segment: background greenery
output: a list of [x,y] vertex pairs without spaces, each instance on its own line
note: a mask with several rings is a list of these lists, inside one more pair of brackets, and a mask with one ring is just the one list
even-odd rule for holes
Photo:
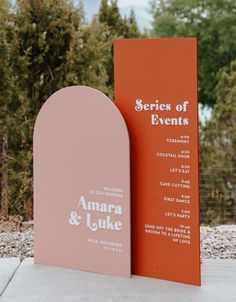
[[0,0],[0,139],[1,163],[0,167],[1,187],[1,215],[21,214],[26,220],[32,219],[32,138],[34,122],[40,107],[52,93],[61,88],[70,85],[87,85],[97,88],[113,99],[113,56],[112,39],[119,37],[131,38],[148,37],[182,37],[197,36],[199,43],[199,102],[212,108],[211,120],[200,126],[200,169],[201,221],[206,224],[229,223],[236,222],[236,78],[236,0],[167,0],[150,2],[150,12],[153,17],[152,29],[140,33],[133,10],[128,17],[122,17],[116,1],[102,0],[98,14],[89,22],[85,21],[82,3],[77,7],[72,2],[64,0],[40,0],[16,1],[13,6],[8,0]]

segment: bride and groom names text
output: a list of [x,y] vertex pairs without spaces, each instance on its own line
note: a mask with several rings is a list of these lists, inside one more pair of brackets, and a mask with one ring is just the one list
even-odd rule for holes
[[[120,205],[109,203],[94,201],[90,201],[86,200],[84,196],[81,196],[79,200],[78,207],[78,211],[71,211],[69,219],[69,224],[72,225],[79,226],[82,222],[81,210],[86,212],[85,218],[86,222],[86,226],[91,230],[95,232],[99,229],[109,230],[114,231],[121,231],[123,226],[121,220],[112,220],[111,215],[120,216],[122,215],[122,208]],[[105,217],[92,220],[92,212],[103,213],[107,214]]]

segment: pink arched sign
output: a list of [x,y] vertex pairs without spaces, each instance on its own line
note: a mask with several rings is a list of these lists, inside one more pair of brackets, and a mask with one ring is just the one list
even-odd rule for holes
[[130,194],[129,141],[128,132],[122,116],[113,103],[102,93],[92,88],[81,86],[74,86],[62,89],[53,94],[45,103],[39,113],[35,124],[33,153],[34,157],[34,208],[35,230],[35,263],[45,264],[128,277],[130,276]]

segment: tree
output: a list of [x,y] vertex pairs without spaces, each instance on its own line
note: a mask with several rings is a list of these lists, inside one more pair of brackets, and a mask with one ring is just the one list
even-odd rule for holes
[[125,38],[137,38],[141,37],[141,33],[138,27],[138,25],[136,19],[135,13],[133,9],[131,9],[129,17],[124,19],[125,24],[126,32],[124,35]]
[[100,8],[98,14],[99,22],[103,23],[107,25],[114,36],[123,36],[124,31],[125,27],[124,21],[120,13],[118,5],[116,0],[111,0],[111,1],[110,5],[107,0],[102,0]]
[[153,16],[153,35],[159,37],[189,37],[198,36],[199,58],[199,78],[200,82],[199,101],[205,105],[214,106],[216,99],[216,89],[218,72],[222,68],[229,65],[231,61],[235,58],[236,48],[236,4],[235,0],[201,0],[197,1],[191,0],[163,0],[159,1],[152,1],[151,6],[151,12]]
[[18,1],[18,10],[15,18],[15,24],[17,32],[18,44],[16,49],[20,58],[17,67],[21,74],[21,79],[18,79],[26,89],[28,98],[31,100],[31,107],[33,111],[38,110],[49,95],[66,84],[64,68],[74,62],[68,60],[67,54],[70,50],[71,44],[76,38],[78,43],[80,42],[78,38],[81,34],[81,28],[82,16],[80,11],[75,8],[65,0],[44,0],[40,1],[34,0],[28,1]]
[[104,24],[99,22],[96,17],[95,17],[90,24],[84,26],[79,38],[80,43],[76,40],[72,41],[71,47],[67,55],[68,60],[72,60],[74,64],[67,64],[65,71],[67,75],[65,80],[71,85],[75,84],[86,85],[96,88],[106,94],[109,94],[109,90],[107,86],[108,75],[105,66],[107,59],[111,51],[112,43],[109,37],[110,33],[108,27]]
[[224,70],[220,73],[219,80],[216,90],[217,101],[213,110],[212,117],[202,128],[200,133],[201,145],[200,155],[201,171],[201,190],[202,208],[207,211],[202,212],[202,220],[208,223],[212,221],[216,223],[222,223],[235,221],[236,217],[236,158],[235,154],[236,146],[236,59],[230,66],[229,71]]
[[106,84],[108,88],[108,94],[110,98],[113,98],[114,82],[114,72],[113,51],[113,47],[112,43],[114,38],[136,38],[141,36],[136,20],[135,15],[133,10],[131,10],[130,15],[128,19],[125,17],[123,18],[120,13],[118,5],[116,0],[111,0],[110,4],[107,0],[102,0],[100,8],[98,14],[98,21],[103,24],[106,25],[109,31],[108,39],[110,40],[112,45],[110,53],[107,57],[106,62],[104,62],[104,66],[105,66],[108,77]]
[[1,89],[0,100],[0,121],[1,161],[1,211],[2,215],[7,216],[9,212],[9,196],[8,173],[8,128],[10,124],[10,120],[6,113],[8,110],[12,95],[13,81],[13,71],[11,65],[11,49],[9,41],[9,36],[11,33],[10,21],[10,17],[9,10],[10,6],[9,2],[5,0],[1,2],[0,11],[0,72],[0,85]]
[[[67,84],[66,79],[65,68],[66,64],[70,64],[67,59],[67,54],[70,48],[70,44],[78,30],[80,20],[79,11],[65,1],[59,0],[55,1],[47,0],[39,1],[31,0],[29,1],[17,1],[15,10],[8,12],[13,30],[9,36],[11,68],[14,75],[14,81],[12,89],[7,89],[11,94],[5,114],[8,118],[7,130],[8,134],[8,150],[7,154],[9,185],[9,197],[10,201],[9,210],[9,214],[18,213],[23,215],[25,219],[32,219],[33,212],[32,197],[32,137],[35,118],[40,108],[46,99],[56,90]],[[6,139],[4,144],[6,147]]]

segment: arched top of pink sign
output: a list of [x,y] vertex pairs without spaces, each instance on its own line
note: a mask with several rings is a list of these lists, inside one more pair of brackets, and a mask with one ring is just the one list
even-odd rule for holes
[[[70,86],[61,89],[52,94],[46,101],[42,106],[37,116],[34,127],[34,135],[37,130],[37,126],[42,116],[45,111],[51,112],[52,118],[54,114],[58,114],[58,110],[59,102],[67,102],[70,107],[72,102],[78,102],[78,109],[88,111],[84,109],[89,108],[95,108],[91,113],[100,111],[101,118],[108,118],[116,116],[116,121],[113,120],[116,127],[119,122],[121,128],[123,124],[124,129],[127,133],[127,138],[129,139],[128,131],[123,116],[117,107],[107,96],[97,89],[86,86]],[[54,106],[57,109],[54,113]],[[66,112],[63,113],[66,114]],[[83,113],[89,113],[85,112]]]

